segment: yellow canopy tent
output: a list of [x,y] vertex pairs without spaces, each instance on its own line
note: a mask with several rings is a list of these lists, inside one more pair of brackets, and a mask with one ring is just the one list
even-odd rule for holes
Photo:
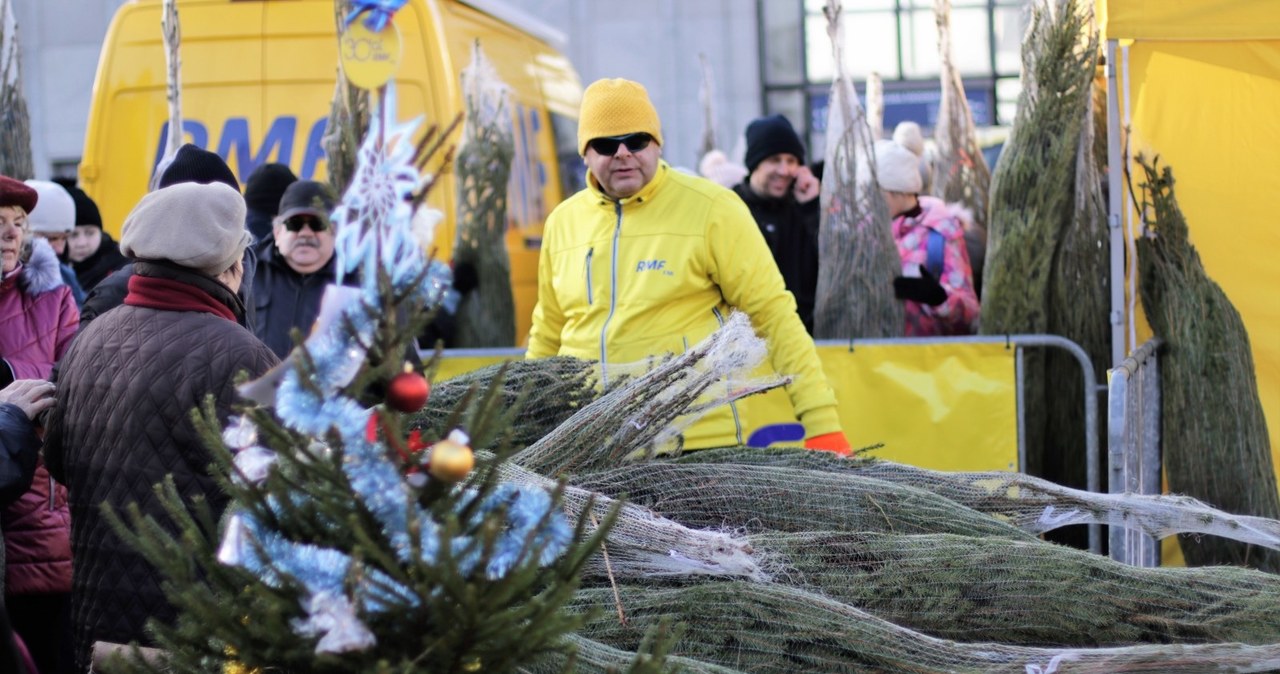
[[[1274,462],[1280,467],[1280,219],[1272,202],[1280,193],[1280,2],[1275,0],[1098,0],[1098,11],[1110,61],[1117,74],[1116,99],[1121,126],[1129,128],[1129,154],[1158,154],[1173,171],[1177,197],[1207,272],[1221,287],[1240,312],[1250,336],[1261,400],[1267,420]],[[1150,334],[1131,302],[1125,313],[1131,327],[1119,336],[1128,351]],[[1122,224],[1129,239],[1140,226],[1126,185],[1123,194]],[[1118,162],[1112,156],[1113,190],[1123,158]]]

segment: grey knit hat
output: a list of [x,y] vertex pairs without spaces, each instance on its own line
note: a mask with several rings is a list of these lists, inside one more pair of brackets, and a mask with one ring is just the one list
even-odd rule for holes
[[125,219],[120,248],[125,255],[142,260],[166,260],[195,270],[209,277],[215,277],[231,267],[243,254],[252,237],[245,228],[246,205],[239,192],[220,182],[205,183],[179,183],[146,194]]

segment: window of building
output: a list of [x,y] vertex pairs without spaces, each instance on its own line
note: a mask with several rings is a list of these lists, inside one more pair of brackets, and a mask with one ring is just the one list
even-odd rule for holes
[[[878,74],[884,84],[886,132],[908,118],[930,131],[936,118],[940,94],[940,70],[934,0],[844,0],[841,47],[846,67],[861,96],[871,73]],[[836,63],[823,10],[826,0],[757,0],[762,50],[761,67],[766,113],[783,113],[808,131],[811,147],[820,148],[825,136],[826,107]],[[951,19],[952,53],[964,82],[966,95],[978,126],[1011,125],[1020,88],[1021,41],[1027,25],[1027,0],[952,0]]]

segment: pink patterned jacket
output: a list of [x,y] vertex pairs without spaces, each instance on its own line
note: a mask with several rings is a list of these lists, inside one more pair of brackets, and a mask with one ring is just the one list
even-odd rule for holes
[[974,289],[972,273],[964,238],[964,220],[970,216],[959,204],[947,204],[935,197],[919,196],[919,202],[922,212],[916,217],[899,216],[893,220],[892,229],[904,269],[918,265],[922,268],[926,266],[929,230],[938,231],[945,240],[942,272],[938,280],[947,292],[947,301],[934,307],[911,301],[905,301],[906,319],[905,336],[947,336],[972,334],[976,331],[979,315],[979,303]]

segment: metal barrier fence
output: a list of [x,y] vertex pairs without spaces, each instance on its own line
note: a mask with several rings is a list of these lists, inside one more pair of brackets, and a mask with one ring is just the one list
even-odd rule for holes
[[[1085,408],[1086,466],[1087,491],[1096,493],[1101,491],[1101,467],[1098,394],[1107,390],[1106,384],[1099,384],[1091,359],[1080,345],[1062,336],[1045,334],[1014,334],[1001,336],[930,337],[892,339],[874,339],[846,341],[817,341],[818,344],[850,344],[850,348],[856,348],[860,345],[953,344],[977,343],[1003,344],[1015,350],[1015,369],[1019,465],[1020,470],[1026,465],[1026,452],[1024,370],[1023,354],[1026,347],[1060,348],[1069,352],[1080,364],[1083,381],[1083,404]],[[1100,525],[1092,524],[1088,526],[1089,549],[1099,555],[1102,551]]]
[[[1161,408],[1159,370],[1157,353],[1161,343],[1157,338],[1144,343],[1112,370],[1108,395],[1108,444],[1109,488],[1111,493],[1157,494],[1162,493],[1160,440]],[[1158,542],[1139,531],[1118,527],[1109,527],[1109,552],[1112,559],[1133,565],[1153,567],[1160,565],[1160,547]]]

